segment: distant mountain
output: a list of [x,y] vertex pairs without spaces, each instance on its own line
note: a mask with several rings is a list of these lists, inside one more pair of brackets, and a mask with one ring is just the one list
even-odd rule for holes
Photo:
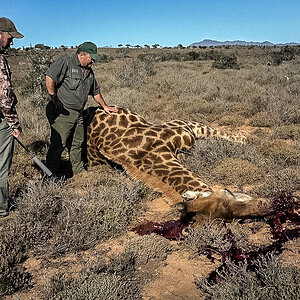
[[252,45],[257,46],[276,46],[274,45],[281,46],[285,46],[290,45],[288,46],[296,45],[300,45],[300,43],[290,42],[292,43],[280,44],[275,44],[267,41],[261,42],[252,42],[254,41],[249,42],[237,40],[235,41],[228,41],[222,42],[214,40],[206,39],[204,39],[204,40],[200,42],[196,42],[190,45],[190,47],[195,46],[199,47],[200,46],[229,46],[233,45],[250,46]]

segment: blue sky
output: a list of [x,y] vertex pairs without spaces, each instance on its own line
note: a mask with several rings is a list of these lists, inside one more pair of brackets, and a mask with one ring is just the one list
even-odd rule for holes
[[25,35],[24,39],[14,41],[14,47],[19,47],[33,45],[40,43],[53,47],[62,45],[71,46],[76,46],[85,41],[92,41],[100,47],[107,46],[115,47],[119,44],[142,45],[147,44],[151,46],[156,43],[162,46],[176,46],[180,44],[186,46],[207,38],[221,41],[234,40],[256,41],[261,42],[267,40],[274,43],[300,42],[300,0],[294,0],[193,0],[105,0],[93,1],[73,0],[69,1],[61,0],[3,0],[1,6],[1,16],[8,17],[14,21],[19,31]]

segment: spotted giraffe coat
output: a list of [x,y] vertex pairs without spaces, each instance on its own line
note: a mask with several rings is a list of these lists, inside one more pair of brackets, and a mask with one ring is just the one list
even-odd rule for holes
[[85,113],[86,118],[92,114],[88,110],[95,112],[87,129],[87,153],[90,166],[96,165],[102,162],[111,161],[121,166],[133,177],[143,181],[152,188],[163,193],[168,201],[172,204],[184,203],[188,210],[208,214],[226,219],[251,215],[260,215],[266,213],[265,207],[261,205],[262,199],[253,199],[247,195],[238,193],[234,194],[225,189],[216,190],[204,183],[197,174],[185,168],[178,158],[179,153],[190,149],[198,138],[214,137],[244,144],[246,140],[246,136],[226,134],[197,122],[175,120],[159,124],[150,123],[140,116],[124,108],[118,108],[118,113],[107,114],[101,109],[89,108]]

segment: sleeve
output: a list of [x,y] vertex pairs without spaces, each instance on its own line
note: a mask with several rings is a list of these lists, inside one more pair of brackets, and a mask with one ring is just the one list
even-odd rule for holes
[[11,128],[21,130],[20,124],[16,110],[17,98],[14,92],[13,92],[10,75],[9,67],[6,60],[4,56],[0,55],[0,109],[8,124]]
[[55,82],[56,86],[60,84],[63,80],[68,69],[68,65],[67,56],[62,56],[58,58],[57,58],[55,62],[51,65],[49,69],[47,70],[46,75],[52,79]]

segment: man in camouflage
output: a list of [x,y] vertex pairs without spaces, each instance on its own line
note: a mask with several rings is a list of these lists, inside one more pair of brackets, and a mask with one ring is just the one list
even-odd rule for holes
[[10,68],[4,54],[6,50],[13,44],[13,38],[21,38],[24,36],[18,32],[13,22],[9,18],[2,17],[0,20],[0,217],[5,217],[9,214],[8,209],[9,209],[8,196],[8,177],[13,155],[14,137],[18,137],[21,133],[21,129],[16,109],[17,99],[12,88]]

